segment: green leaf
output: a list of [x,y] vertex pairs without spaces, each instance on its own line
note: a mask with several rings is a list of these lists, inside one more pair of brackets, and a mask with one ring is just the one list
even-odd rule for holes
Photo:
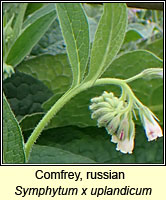
[[43,55],[23,62],[19,65],[18,65],[16,69],[27,74],[31,75],[35,78],[41,81],[54,93],[63,92],[67,91],[70,87],[72,82],[72,74],[70,65],[68,61],[67,55],[63,54],[62,54],[54,56],[50,55]]
[[75,154],[65,150],[60,149],[60,148],[45,146],[38,145],[34,145],[28,163],[43,164],[59,164],[76,163],[95,163],[95,161],[87,157]]
[[127,25],[127,14],[126,5],[122,3],[105,3],[104,6],[104,11],[99,23],[95,36],[95,39],[92,47],[91,58],[90,62],[89,73],[85,81],[91,81],[93,85],[93,83],[107,68],[111,63],[115,57],[119,50],[122,44],[123,40],[124,39]]
[[40,39],[43,35],[54,20],[55,20],[56,16],[56,11],[54,10],[41,17],[25,28],[14,44],[11,48],[8,54],[6,63],[11,65],[14,66],[15,66],[21,62],[24,58],[24,57],[28,55],[28,54],[35,45]]
[[146,49],[152,52],[158,56],[163,59],[163,46],[164,42],[163,44],[163,38],[156,40],[150,43],[144,47]]
[[89,56],[89,30],[87,20],[83,11],[81,4],[77,3],[72,3],[74,4],[68,3],[57,3],[56,6],[59,19],[61,27],[65,42],[67,46],[67,50],[70,63],[72,68],[73,74],[73,86],[74,86],[81,82],[84,76],[85,71]]
[[[103,92],[103,91],[114,92],[116,96],[120,96],[120,88],[116,86],[110,85],[103,85],[105,86],[95,87],[91,88],[86,91],[82,92],[76,96],[67,103],[57,114],[51,121],[49,126],[54,127],[72,125],[76,125],[81,127],[90,126],[96,126],[96,120],[91,120],[90,116],[90,112],[88,108],[90,104],[90,99],[96,96],[100,96]],[[139,73],[145,69],[150,68],[162,67],[163,64],[161,60],[153,54],[147,51],[141,50],[143,51],[135,51],[123,54],[113,61],[111,65],[103,75],[102,77],[111,77],[123,79],[126,79],[135,75]],[[139,79],[130,83],[130,85],[137,97],[141,100],[143,104],[150,107],[160,120],[161,124],[163,120],[163,111],[162,107],[163,103],[163,79],[155,79],[147,80],[143,79]],[[51,99],[44,103],[43,107],[46,111],[53,105],[57,98],[55,95]]]
[[[4,34],[3,32],[4,41],[5,47],[6,45],[5,49],[8,49],[10,45],[10,43],[13,33],[12,25],[14,17],[14,14],[7,23],[4,28]],[[6,53],[5,51],[4,53]]]
[[24,116],[35,112],[42,112],[43,110],[40,105],[51,97],[52,93],[42,82],[26,74],[18,72],[17,72],[11,76],[11,78],[6,79],[3,84],[3,89],[6,96],[10,104],[12,109],[18,120]]
[[151,24],[153,23],[145,25],[138,23],[130,23],[128,27],[129,31],[131,28],[131,30],[133,29],[139,33],[143,38],[148,38],[152,36],[152,33],[155,26],[155,24]]
[[103,8],[104,6],[100,4],[95,4],[89,3],[91,4],[85,3],[84,2],[83,7],[86,13],[88,21],[89,26],[90,38],[90,40],[91,44],[94,40],[95,33],[99,22],[99,20],[103,12]]
[[50,4],[44,6],[37,10],[29,17],[24,21],[23,25],[23,29],[27,27],[28,25],[32,24],[38,19],[48,14],[53,11],[55,11],[55,7],[54,3],[50,3]]
[[[104,128],[91,127],[83,128],[79,128],[75,126],[70,126],[66,127],[53,129],[50,129],[43,132],[37,141],[37,145],[47,146],[47,148],[52,147],[50,150],[54,151],[54,148],[57,148],[62,151],[66,151],[72,154],[68,154],[68,158],[64,157],[60,157],[61,154],[54,153],[54,157],[59,157],[57,162],[57,160],[54,162],[52,157],[52,163],[71,163],[73,158],[72,153],[76,156],[82,156],[87,159],[87,158],[92,160],[97,163],[109,163],[107,164],[119,163],[123,164],[124,163],[163,163],[163,138],[160,138],[156,141],[148,142],[144,131],[142,127],[136,125],[136,131],[135,146],[133,154],[124,154],[116,151],[116,144],[110,142],[111,137],[107,133]],[[40,163],[46,163],[49,161],[44,161],[43,157],[44,149],[47,156],[46,160],[49,154],[47,152],[46,147],[41,149],[42,153],[40,154],[38,149],[38,154],[33,160],[33,162],[40,160]],[[27,131],[24,135],[27,139],[29,135]],[[82,159],[81,159],[75,163],[83,163]],[[87,160],[84,162],[87,163]]]
[[133,42],[143,37],[141,35],[137,30],[133,29],[129,29],[126,33],[125,37],[124,42],[125,43]]
[[28,3],[28,4],[25,15],[25,19],[34,12],[36,11],[46,4],[47,3],[42,3],[36,2],[38,3],[32,2],[34,3]]
[[12,38],[14,42],[15,40],[18,36],[21,31],[22,25],[24,19],[24,15],[28,4],[26,3],[21,3],[17,17],[13,28],[13,36]]
[[20,163],[25,163],[25,156],[24,147],[24,143],[22,135],[21,130],[15,117],[5,96],[4,94],[3,97],[3,138],[3,158],[4,162],[10,164],[15,163],[13,164]]
[[35,113],[29,114],[23,117],[19,122],[20,128],[21,126],[22,131],[25,131],[34,129],[39,122],[44,116],[45,113],[43,112],[37,112]]

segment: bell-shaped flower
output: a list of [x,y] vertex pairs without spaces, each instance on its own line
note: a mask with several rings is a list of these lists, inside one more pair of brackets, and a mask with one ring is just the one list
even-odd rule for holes
[[147,119],[145,115],[143,115],[144,124],[144,128],[146,133],[146,135],[148,139],[148,141],[151,141],[157,139],[158,137],[162,137],[163,135],[162,130],[160,126],[156,120],[155,120],[153,116],[152,115],[150,121],[148,118]]
[[119,141],[117,144],[117,146],[116,150],[121,151],[123,153],[127,153],[131,154],[133,150],[134,146],[134,138],[130,138],[130,140],[127,136],[123,141]]
[[131,120],[129,121],[128,117],[125,117],[121,122],[119,129],[117,134],[112,135],[112,137],[111,141],[115,143],[117,143],[117,145],[116,150],[121,151],[123,153],[127,153],[131,154],[134,148],[134,144],[135,132],[134,122]]
[[157,118],[147,107],[143,107],[145,108],[140,109],[139,114],[145,130],[148,141],[151,141],[163,136],[162,130],[160,126],[156,120]]

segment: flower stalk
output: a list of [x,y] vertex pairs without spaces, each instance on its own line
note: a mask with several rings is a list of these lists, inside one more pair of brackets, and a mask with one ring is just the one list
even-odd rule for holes
[[[122,90],[122,94],[120,98],[115,97],[112,93],[104,92],[102,96],[96,97],[91,100],[92,104],[89,108],[93,111],[92,118],[97,118],[98,122],[99,127],[105,126],[108,133],[112,135],[112,142],[117,143],[117,149],[123,153],[132,153],[134,146],[135,129],[134,124],[132,120],[131,114],[135,108],[139,109],[145,107],[137,98],[134,94],[131,89],[126,83],[132,81],[132,79],[123,80],[114,78],[103,78],[96,80],[93,86],[97,86],[105,84],[113,84],[119,86]],[[86,90],[91,87],[92,87],[92,83],[90,82],[85,82],[74,87],[69,90],[55,103],[41,120],[36,127],[29,138],[25,146],[26,160],[28,160],[33,144],[35,143],[40,134],[46,126],[58,111],[70,100],[75,96],[81,92]],[[150,119],[149,124],[144,116],[146,114],[141,114],[141,118],[146,131],[148,136],[150,130],[155,128],[155,135],[151,136],[150,140],[162,136],[161,132],[154,121],[154,117]],[[137,78],[141,76],[138,74]],[[156,129],[158,132],[156,135]]]

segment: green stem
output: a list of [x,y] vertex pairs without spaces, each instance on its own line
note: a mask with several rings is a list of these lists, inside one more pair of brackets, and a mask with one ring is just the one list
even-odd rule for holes
[[73,97],[80,92],[84,90],[84,87],[76,87],[69,90],[57,101],[45,115],[38,124],[32,133],[27,142],[25,145],[26,159],[28,160],[30,152],[34,143],[35,143],[40,134],[45,127],[50,121],[59,110]]
[[134,94],[131,89],[126,83],[126,80],[117,79],[109,78],[100,78],[102,79],[98,79],[95,83],[96,87],[97,85],[108,84],[115,84],[121,86],[124,90],[126,95],[126,93],[127,93],[129,97],[129,103],[127,107],[123,110],[123,112],[127,112],[129,109],[130,111],[130,109],[133,104],[133,98],[136,102],[139,101]]
[[126,84],[127,83],[131,82],[135,80],[143,77],[143,73],[142,72],[132,77],[125,80]]
[[[33,145],[36,141],[42,131],[45,127],[59,110],[65,105],[68,101],[79,93],[91,87],[92,85],[91,81],[90,81],[79,85],[69,90],[54,104],[41,120],[36,127],[29,138],[25,146],[26,159],[28,160],[30,153],[31,150]],[[93,86],[97,86],[105,84],[111,84],[118,85],[125,89],[129,95],[129,97],[134,96],[136,100],[136,98],[129,86],[126,83],[126,81],[120,79],[110,78],[101,78],[103,79],[98,79],[94,84]],[[133,101],[133,98],[129,98],[132,99]]]

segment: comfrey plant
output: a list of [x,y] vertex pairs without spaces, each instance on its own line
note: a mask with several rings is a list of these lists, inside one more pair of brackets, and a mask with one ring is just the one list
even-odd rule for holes
[[[136,134],[134,120],[133,118],[137,119],[137,113],[138,113],[145,130],[148,141],[152,141],[163,135],[156,116],[152,112],[149,108],[142,104],[140,100],[137,98],[128,84],[129,83],[137,79],[144,78],[148,79],[157,78],[162,78],[163,73],[162,68],[152,68],[146,69],[132,77],[124,80],[117,78],[101,78],[102,74],[110,67],[112,62],[116,60],[116,56],[122,46],[125,36],[127,28],[127,20],[128,22],[126,3],[105,3],[103,13],[100,19],[91,48],[90,49],[89,27],[86,15],[81,4],[77,3],[54,3],[44,7],[25,21],[19,36],[18,35],[9,49],[6,44],[4,60],[4,66],[10,66],[14,67],[23,60],[23,59],[30,51],[33,45],[32,46],[31,40],[24,40],[24,36],[28,37],[32,37],[33,43],[37,43],[42,34],[38,29],[40,28],[44,33],[49,25],[50,25],[57,15],[65,42],[68,58],[72,71],[73,78],[71,87],[63,96],[58,99],[37,125],[34,129],[27,142],[24,144],[23,139],[21,139],[20,146],[22,145],[23,155],[25,152],[25,162],[28,161],[32,147],[45,127],[63,106],[75,96],[84,91],[94,86],[108,85],[112,84],[121,87],[121,97],[116,97],[112,91],[103,91],[101,96],[92,98],[89,108],[91,111],[91,119],[97,119],[97,127],[105,127],[108,133],[112,136],[111,141],[118,144],[116,149],[124,153],[132,153],[134,148],[134,141]],[[9,106],[5,97],[4,98],[6,113],[11,113]],[[21,130],[12,117],[14,127],[15,125],[17,130],[21,136]],[[6,116],[5,120],[6,126],[8,121]],[[8,45],[9,38],[5,41]],[[22,42],[26,41],[26,45]],[[23,48],[23,52],[19,50]],[[5,157],[9,157],[7,153]],[[44,23],[45,28],[42,27]]]
[[[163,136],[161,127],[159,125],[156,120],[157,118],[153,113],[136,98],[132,92],[128,90],[124,96],[123,94],[120,98],[114,97],[113,93],[104,92],[100,97],[96,97],[91,99],[92,105],[88,106],[92,111],[92,116],[91,114],[92,119],[96,118],[98,123],[98,127],[105,127],[108,133],[108,134],[112,135],[111,141],[118,144],[116,149],[124,153],[132,153],[134,146],[135,130],[135,126],[132,117],[135,109],[139,110],[139,115],[142,123],[144,127],[148,141],[151,141]],[[125,88],[121,89],[125,91]]]

